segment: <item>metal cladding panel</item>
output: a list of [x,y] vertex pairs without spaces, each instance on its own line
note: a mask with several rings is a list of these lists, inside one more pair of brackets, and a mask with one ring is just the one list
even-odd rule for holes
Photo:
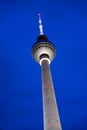
[[55,95],[53,86],[52,79],[51,75],[50,68],[49,64],[47,60],[43,60],[42,63],[42,84],[43,100],[43,108],[44,124],[44,130],[62,130],[59,117],[57,106]]

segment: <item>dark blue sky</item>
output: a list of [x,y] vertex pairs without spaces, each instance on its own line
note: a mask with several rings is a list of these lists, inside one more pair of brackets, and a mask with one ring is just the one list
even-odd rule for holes
[[36,39],[39,33],[38,24],[38,17],[37,15],[39,11],[42,17],[44,29],[44,33],[48,36],[48,39],[54,43],[56,47],[57,54],[54,60],[51,65],[51,69],[53,78],[54,85],[58,106],[61,122],[63,130],[87,130],[87,1],[85,0],[24,0],[0,0],[0,126],[1,130],[43,130],[43,122],[42,99],[41,71],[40,66],[32,59],[31,52],[32,45],[36,42]]

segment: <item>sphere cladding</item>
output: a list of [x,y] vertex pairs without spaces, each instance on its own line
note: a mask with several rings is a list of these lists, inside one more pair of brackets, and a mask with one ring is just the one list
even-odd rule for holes
[[[51,63],[52,59],[53,60],[56,54],[56,50],[53,44],[47,41],[48,42],[44,41],[42,42],[38,42],[33,45],[32,50],[32,55],[36,62],[40,62],[40,56],[44,54],[48,55]],[[45,57],[44,56],[44,58],[45,58]]]

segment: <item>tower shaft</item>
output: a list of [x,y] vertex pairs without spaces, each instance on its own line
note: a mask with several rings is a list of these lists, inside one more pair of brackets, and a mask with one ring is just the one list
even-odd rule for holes
[[50,70],[50,66],[48,60],[43,60],[41,65],[42,73],[42,85],[43,101],[43,108],[44,124],[44,130],[62,130],[61,127],[59,116],[57,106],[55,95],[54,89],[53,86],[52,78]]

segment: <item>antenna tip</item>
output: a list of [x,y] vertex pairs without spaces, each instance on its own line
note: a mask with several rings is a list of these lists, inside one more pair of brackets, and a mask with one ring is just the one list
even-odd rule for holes
[[40,15],[40,13],[37,14]]
[[39,12],[38,15],[39,19],[41,19],[41,14]]
[[40,35],[44,34],[43,33],[43,29],[41,17],[39,12],[38,14],[39,18],[39,23]]

